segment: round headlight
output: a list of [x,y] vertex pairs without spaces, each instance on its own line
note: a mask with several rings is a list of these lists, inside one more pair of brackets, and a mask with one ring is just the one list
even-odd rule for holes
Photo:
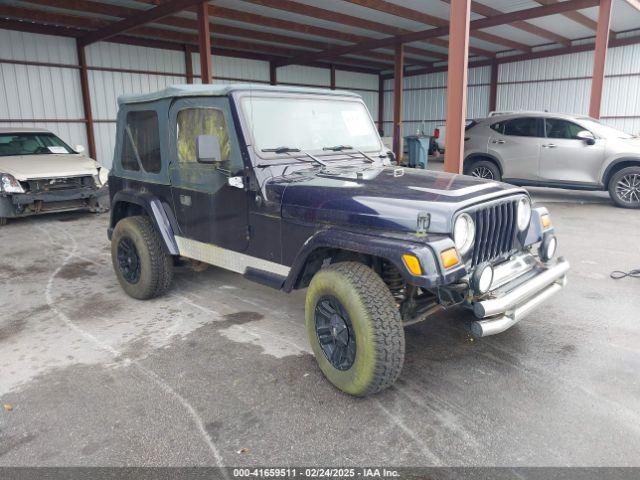
[[517,226],[520,231],[524,231],[528,226],[530,222],[531,218],[531,204],[529,198],[524,197],[518,201],[517,210]]
[[473,244],[475,237],[475,225],[473,219],[467,214],[463,212],[456,220],[454,224],[453,234],[455,246],[458,251],[461,255],[465,255],[469,251]]
[[551,235],[544,236],[544,238],[539,248],[539,256],[542,260],[546,262],[552,259],[556,253],[557,247],[557,240],[555,236]]
[[476,294],[483,294],[488,292],[493,282],[494,274],[494,270],[490,264],[484,264],[477,267],[472,276],[471,285]]

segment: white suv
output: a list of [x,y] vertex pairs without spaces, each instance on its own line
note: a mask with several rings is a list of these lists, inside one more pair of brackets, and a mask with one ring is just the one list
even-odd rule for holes
[[474,122],[467,126],[465,134],[464,173],[473,176],[501,181],[524,186],[539,186],[586,190],[608,190],[613,202],[620,207],[640,208],[640,138],[604,125],[590,117],[538,112],[519,112],[506,114],[499,114]]

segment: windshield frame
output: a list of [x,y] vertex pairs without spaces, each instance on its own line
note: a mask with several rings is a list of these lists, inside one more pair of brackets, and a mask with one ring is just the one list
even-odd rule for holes
[[[266,163],[277,163],[283,165],[291,163],[302,163],[294,157],[287,153],[279,154],[263,152],[256,148],[253,132],[242,105],[243,100],[248,97],[259,98],[272,98],[303,99],[357,103],[363,106],[377,138],[378,146],[374,149],[362,150],[366,153],[375,153],[383,151],[384,147],[371,113],[360,96],[344,94],[335,95],[311,92],[307,93],[291,92],[270,92],[262,90],[256,91],[245,90],[233,94],[234,103],[240,122],[246,146],[257,158]],[[333,151],[326,151],[312,150],[312,154],[317,157],[338,157],[335,161],[348,159],[355,160],[361,160],[358,158],[349,158],[349,154],[357,154],[357,150]],[[305,154],[300,152],[299,156],[304,158]],[[287,145],[291,147],[300,147],[297,145]]]
[[[631,139],[635,138],[634,135],[628,133],[615,127],[607,125],[596,119],[590,117],[586,117],[577,117],[574,122],[578,124],[599,138],[608,139]],[[612,131],[619,132],[621,135],[614,136],[609,134],[603,134],[603,131]]]
[[27,156],[46,155],[64,155],[79,154],[74,149],[52,132],[48,131],[37,131],[32,131],[0,132],[0,136],[18,136],[22,135],[27,136],[50,136],[55,138],[62,146],[68,150],[68,152],[64,153],[45,152],[35,153],[21,153],[6,155],[2,155],[0,152],[0,158],[11,157]]

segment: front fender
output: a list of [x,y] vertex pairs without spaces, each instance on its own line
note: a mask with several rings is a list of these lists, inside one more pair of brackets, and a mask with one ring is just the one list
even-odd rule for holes
[[120,206],[124,203],[137,205],[143,209],[151,220],[155,228],[160,234],[167,252],[172,255],[179,255],[179,252],[174,233],[177,229],[177,224],[171,213],[171,210],[162,203],[159,198],[148,192],[141,192],[130,190],[120,190],[113,197],[112,202],[110,226],[108,233],[109,238],[111,238],[111,234],[116,223],[122,218]]
[[[354,232],[331,228],[318,232],[307,240],[298,253],[283,287],[284,291],[291,291],[303,273],[307,262],[313,253],[319,250],[328,248],[378,257],[389,261],[397,268],[408,283],[425,288],[431,288],[454,282],[466,274],[466,269],[463,264],[445,271],[440,260],[440,252],[454,246],[452,241],[447,235],[430,235],[425,242],[415,242],[358,232]],[[419,259],[424,275],[415,276],[409,271],[402,260],[402,254],[414,254]]]

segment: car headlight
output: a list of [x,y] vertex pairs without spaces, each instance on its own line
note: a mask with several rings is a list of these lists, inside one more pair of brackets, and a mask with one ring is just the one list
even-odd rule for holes
[[531,218],[532,210],[530,201],[528,197],[523,197],[518,201],[517,210],[517,226],[520,231],[524,231],[529,225]]
[[95,181],[98,186],[103,186],[107,184],[108,180],[109,171],[108,169],[103,167],[99,167],[98,170],[98,175],[95,175],[94,178]]
[[470,215],[463,213],[456,220],[454,224],[453,234],[455,246],[458,251],[461,255],[465,255],[473,245],[475,237],[475,224]]
[[0,191],[7,193],[25,193],[23,188],[19,181],[15,179],[12,175],[4,173],[0,175]]

